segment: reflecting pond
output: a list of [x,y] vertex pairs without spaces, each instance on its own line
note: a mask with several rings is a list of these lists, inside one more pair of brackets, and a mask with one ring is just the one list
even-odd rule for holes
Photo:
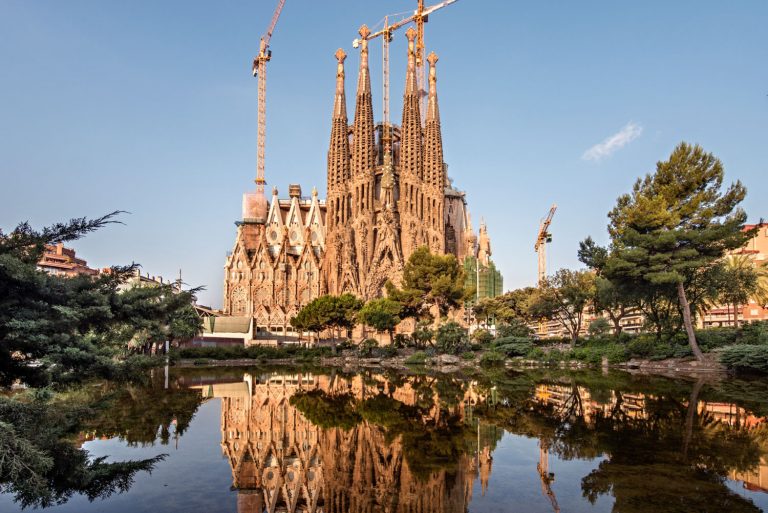
[[[330,369],[252,368],[171,369],[154,371],[144,384],[94,383],[47,403],[49,411],[65,404],[90,405],[59,441],[46,482],[33,486],[16,476],[0,474],[0,512],[40,506],[63,512],[219,511],[224,512],[520,512],[768,512],[768,384],[764,381],[679,380],[594,371],[518,371],[499,369],[471,376],[383,373],[350,374]],[[38,412],[30,416],[30,436],[70,417]],[[0,407],[0,426],[12,415]],[[11,448],[0,429],[0,447]]]

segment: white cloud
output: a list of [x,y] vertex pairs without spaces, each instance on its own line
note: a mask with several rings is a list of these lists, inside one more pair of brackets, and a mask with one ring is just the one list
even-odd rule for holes
[[643,127],[633,122],[628,122],[621,130],[585,151],[581,158],[585,160],[599,161],[611,155],[637,138],[642,134]]

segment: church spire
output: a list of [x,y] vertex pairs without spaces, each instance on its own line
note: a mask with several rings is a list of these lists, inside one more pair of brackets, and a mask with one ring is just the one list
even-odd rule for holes
[[375,164],[375,138],[370,76],[368,64],[368,42],[367,38],[370,33],[369,27],[362,25],[359,31],[361,43],[360,60],[353,131],[352,168],[352,175],[357,177],[366,174],[373,176],[373,171]]
[[420,179],[422,175],[422,133],[420,115],[420,97],[416,74],[414,42],[416,32],[411,26],[406,33],[408,40],[408,62],[402,119],[401,159],[400,159],[402,174],[412,176]]
[[425,155],[424,159],[425,179],[426,183],[436,188],[438,193],[442,194],[445,184],[444,160],[439,111],[436,88],[436,64],[439,57],[432,51],[427,58],[429,65],[429,84],[428,103],[425,127]]
[[347,210],[344,186],[350,175],[350,154],[348,136],[348,125],[344,81],[345,77],[344,68],[345,53],[342,49],[338,49],[335,55],[338,63],[337,65],[336,86],[331,135],[327,161],[328,199],[329,226],[343,221]]

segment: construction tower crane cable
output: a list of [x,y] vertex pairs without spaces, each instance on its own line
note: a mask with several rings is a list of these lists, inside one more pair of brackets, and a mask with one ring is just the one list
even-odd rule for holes
[[546,218],[541,221],[534,248],[538,256],[538,280],[537,284],[540,288],[546,279],[546,244],[551,243],[552,237],[549,228],[557,208],[557,204],[553,204],[550,209]]
[[458,0],[445,0],[437,4],[430,6],[425,9],[423,0],[418,0],[417,10],[413,14],[390,25],[389,20],[392,15],[385,16],[383,28],[375,32],[368,32],[353,41],[353,47],[357,48],[360,44],[362,39],[369,41],[382,35],[383,93],[383,124],[385,132],[385,138],[389,139],[389,92],[390,88],[389,69],[389,44],[392,39],[392,32],[412,22],[416,24],[417,29],[416,48],[416,65],[417,77],[420,99],[420,111],[422,123],[424,122],[427,96],[425,84],[424,34],[424,25],[428,20],[429,15],[457,1]]
[[271,51],[269,48],[269,43],[286,0],[279,0],[274,12],[269,26],[265,34],[261,37],[260,41],[259,54],[254,58],[252,71],[254,77],[258,77],[258,119],[257,142],[257,172],[255,181],[257,186],[257,194],[263,195],[266,182],[265,177],[265,146],[266,124],[266,64],[271,58]]

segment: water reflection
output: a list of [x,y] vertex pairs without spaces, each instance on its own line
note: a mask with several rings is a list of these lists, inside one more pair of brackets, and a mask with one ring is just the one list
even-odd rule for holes
[[232,487],[238,491],[238,512],[340,512],[377,511],[464,512],[471,500],[474,481],[479,478],[485,490],[491,470],[491,453],[501,434],[501,430],[468,421],[466,411],[481,399],[475,386],[458,383],[457,394],[450,402],[441,401],[436,391],[434,378],[414,377],[396,383],[381,376],[355,376],[296,374],[275,374],[256,376],[246,374],[241,382],[223,382],[194,385],[205,398],[221,398],[221,448],[232,469]]
[[[171,369],[170,376],[158,375],[141,384],[94,383],[47,401],[29,399],[19,402],[0,398],[0,424],[17,439],[52,457],[41,482],[0,472],[0,510],[24,506],[60,506],[63,511],[186,511],[197,503],[206,510],[254,512],[384,512],[585,511],[627,513],[698,511],[756,512],[768,506],[768,383],[761,381],[684,381],[593,372],[491,370],[471,377],[277,370],[203,369]],[[216,438],[226,462],[216,461]],[[7,459],[9,444],[0,437],[0,448]],[[94,456],[115,454],[114,464]],[[163,462],[154,458],[162,453],[170,454]]]
[[[614,381],[586,374],[565,376],[506,373],[502,376],[472,380],[441,377],[293,373],[245,374],[239,379],[198,379],[189,387],[200,391],[203,398],[221,398],[221,449],[231,466],[233,490],[238,492],[238,512],[378,512],[457,512],[470,510],[475,482],[479,482],[481,495],[488,489],[496,446],[504,432],[538,439],[539,447],[538,475],[542,492],[555,512],[560,509],[549,464],[550,454],[562,460],[597,460],[597,467],[581,479],[582,498],[594,504],[600,495],[613,497],[613,512],[683,511],[761,511],[752,502],[729,489],[727,479],[742,481],[748,490],[765,490],[765,417],[735,403],[716,400],[724,391],[700,381],[692,384],[660,380],[641,380],[622,390]],[[752,396],[746,395],[745,402],[755,404]]]

